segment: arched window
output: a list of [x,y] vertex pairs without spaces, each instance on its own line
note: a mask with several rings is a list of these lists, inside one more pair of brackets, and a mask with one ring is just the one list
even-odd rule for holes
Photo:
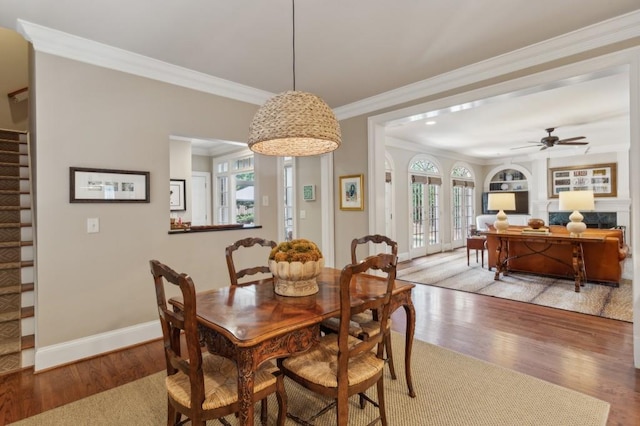
[[452,187],[452,229],[453,233],[452,238],[454,247],[462,246],[474,223],[475,217],[474,207],[475,191],[475,186],[472,173],[466,166],[460,165],[455,165],[451,171]]
[[411,256],[415,257],[440,250],[441,246],[440,223],[440,214],[442,177],[439,168],[434,161],[423,156],[415,158],[410,164],[409,171],[411,186],[411,217],[412,221],[411,240]]

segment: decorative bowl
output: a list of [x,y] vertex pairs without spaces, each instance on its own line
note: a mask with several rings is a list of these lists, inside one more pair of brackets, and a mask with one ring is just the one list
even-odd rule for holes
[[528,220],[528,226],[532,228],[533,229],[538,229],[542,227],[545,223],[543,219],[535,218],[533,218]]
[[269,267],[274,277],[274,291],[277,295],[298,297],[311,295],[317,293],[319,289],[316,279],[324,265],[324,258],[321,258],[317,261],[297,262],[293,262],[269,260]]

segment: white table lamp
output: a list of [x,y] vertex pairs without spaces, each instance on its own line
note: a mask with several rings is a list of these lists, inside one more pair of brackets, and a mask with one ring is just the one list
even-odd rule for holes
[[500,210],[496,216],[496,221],[494,222],[494,226],[498,232],[504,232],[509,226],[508,220],[504,210],[515,210],[515,193],[488,193],[488,210]]
[[583,215],[577,210],[593,210],[595,207],[593,190],[585,190],[583,191],[565,191],[559,193],[559,210],[573,210],[573,213],[569,216],[570,222],[567,223],[566,227],[572,237],[578,237],[585,231],[587,227],[583,221]]

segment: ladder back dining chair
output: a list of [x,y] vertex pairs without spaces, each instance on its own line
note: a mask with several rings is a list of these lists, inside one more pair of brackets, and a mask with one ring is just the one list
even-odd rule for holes
[[[378,407],[378,418],[372,424],[380,420],[383,426],[387,425],[384,397],[384,336],[390,309],[390,300],[396,274],[396,258],[391,254],[380,254],[368,257],[360,263],[347,265],[342,269],[339,282],[340,288],[340,325],[337,333],[330,333],[323,336],[318,343],[308,351],[279,361],[280,368],[286,376],[311,391],[331,398],[336,408],[336,425],[341,426],[348,425],[349,397],[357,394]],[[386,291],[377,297],[352,305],[351,290],[351,282],[353,277],[370,269],[380,271],[386,275]],[[367,310],[373,310],[381,312],[378,332],[365,340],[352,336],[349,331],[350,318]],[[307,425],[321,414],[327,411],[327,406],[307,421],[292,414],[288,415],[296,422]],[[375,384],[377,388],[377,401],[373,400],[364,392]]]
[[260,274],[271,274],[268,265],[267,267],[268,251],[264,258],[264,264],[245,268],[237,270],[234,260],[234,254],[241,248],[250,248],[256,246],[265,247],[271,250],[277,246],[276,242],[266,239],[249,237],[244,239],[239,240],[225,248],[225,255],[231,283],[232,287],[245,285],[252,281],[239,282],[239,280],[245,277]]
[[[353,239],[351,243],[351,247],[350,251],[352,264],[358,263],[358,246],[362,249],[367,248],[369,244],[374,244],[375,248],[381,245],[381,253],[390,252],[397,263],[397,258],[398,246],[396,242],[383,235],[375,234]],[[369,310],[356,315],[350,319],[350,334],[361,339],[366,339],[378,332],[379,312],[374,312]],[[391,376],[394,380],[397,378],[394,365],[390,331],[391,327],[390,319],[387,323],[387,329],[385,335],[385,348]],[[322,329],[326,332],[337,332],[339,325],[339,318],[330,318],[322,322]]]
[[[205,426],[207,420],[218,419],[225,425],[230,424],[222,417],[239,412],[237,364],[232,360],[206,352],[202,353],[197,326],[195,288],[193,281],[186,273],[179,274],[169,267],[156,260],[150,260],[150,267],[154,282],[157,306],[162,330],[167,372],[165,382],[168,399],[167,426],[181,425],[190,420],[192,425]],[[268,361],[256,370],[253,402],[262,401],[261,422],[265,426],[267,422],[267,397],[275,392],[279,406],[277,425],[283,426],[286,416],[286,406],[287,402],[282,375],[277,367]],[[172,286],[178,287],[183,297],[184,309],[180,312],[174,312],[167,303],[165,292],[165,285],[168,289]],[[186,345],[186,354],[182,355],[181,344],[181,336],[183,332]],[[188,418],[183,422],[182,415]]]

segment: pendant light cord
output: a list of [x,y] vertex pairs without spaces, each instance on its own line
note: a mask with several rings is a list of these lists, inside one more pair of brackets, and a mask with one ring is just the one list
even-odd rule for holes
[[293,91],[297,90],[296,89],[296,83],[295,56],[296,52],[295,51],[295,0],[292,0],[292,48],[293,56],[292,54],[293,62]]

